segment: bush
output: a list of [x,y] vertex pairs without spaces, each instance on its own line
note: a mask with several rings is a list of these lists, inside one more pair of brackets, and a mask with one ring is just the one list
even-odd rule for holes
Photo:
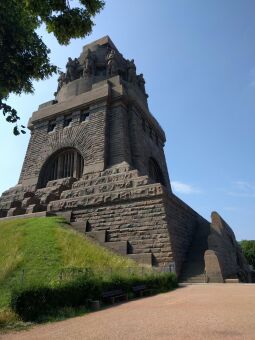
[[255,240],[242,240],[240,243],[240,245],[248,263],[248,264],[252,265],[255,270]]
[[177,287],[177,280],[175,275],[171,273],[166,273],[158,274],[152,273],[142,277],[136,276],[136,275],[125,277],[116,275],[106,278],[100,278],[93,275],[89,277],[85,275],[79,278],[74,281],[62,284],[55,287],[50,287],[38,286],[25,288],[21,290],[17,290],[12,293],[11,304],[11,308],[25,321],[37,321],[42,317],[54,311],[70,307],[75,308],[81,306],[88,306],[88,301],[91,299],[100,299],[102,292],[115,289],[120,289],[131,294],[133,285],[146,284],[148,288],[152,288],[156,292],[168,291]]

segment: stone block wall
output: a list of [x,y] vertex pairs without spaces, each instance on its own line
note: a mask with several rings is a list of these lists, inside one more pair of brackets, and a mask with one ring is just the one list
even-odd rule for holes
[[187,260],[187,256],[195,233],[200,224],[203,228],[203,224],[208,222],[204,219],[197,213],[191,208],[177,197],[172,194],[165,196],[166,215],[168,228],[172,246],[172,250],[175,255],[175,262],[176,270],[177,274],[181,274],[183,263]]
[[172,194],[163,185],[152,183],[147,176],[143,176],[136,170],[134,170],[125,162],[120,165],[109,168],[100,173],[84,175],[81,180],[74,182],[71,189],[63,191],[59,199],[48,203],[48,212],[60,212],[72,211],[72,222],[90,226],[88,231],[93,232],[105,231],[107,242],[128,242],[128,255],[152,255],[152,265],[157,266],[168,266],[175,261],[177,275],[181,273],[182,265],[187,255],[197,223],[204,220],[188,206]]
[[164,153],[164,149],[165,137],[160,130],[156,127],[149,120],[147,115],[147,119],[144,112],[138,109],[134,104],[129,107],[129,131],[131,143],[132,156],[132,160],[133,166],[139,170],[141,174],[148,174],[149,161],[151,157],[157,162],[161,169],[163,174],[165,184],[169,191],[171,191],[171,189],[167,167]]
[[[40,121],[36,121],[32,130],[31,137],[25,158],[19,181],[19,184],[27,185],[29,184],[36,185],[42,168],[47,159],[55,152],[68,147],[77,149],[83,157],[85,166],[84,173],[94,171],[103,170],[105,166],[105,147],[106,141],[105,137],[106,133],[106,116],[107,108],[106,103],[101,103],[101,105],[93,106],[88,107],[89,112],[89,116],[86,121],[81,122],[81,114],[84,109],[88,109],[86,105],[78,110],[77,109],[67,113],[63,113],[56,117],[56,128],[52,131],[48,133],[49,120]],[[64,117],[68,114],[72,114],[72,121],[69,126],[64,127]]]
[[121,101],[116,103],[109,103],[108,109],[107,130],[107,135],[109,143],[106,157],[108,166],[112,166],[121,163],[125,161],[131,165],[131,144],[132,142],[129,137],[129,127],[128,123],[129,119],[127,109],[125,105]]
[[130,201],[98,207],[92,207],[79,211],[73,211],[73,218],[77,221],[88,221],[93,231],[107,230],[106,238],[108,242],[128,241],[128,254],[141,254],[152,253],[152,265],[159,266],[167,265],[174,261],[165,215],[165,208],[162,199],[149,199],[145,201]]

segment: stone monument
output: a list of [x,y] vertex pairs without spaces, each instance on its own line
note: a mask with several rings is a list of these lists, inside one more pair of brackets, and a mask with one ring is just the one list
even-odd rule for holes
[[164,152],[165,136],[164,131],[149,110],[143,74],[137,75],[135,62],[124,58],[107,35],[85,46],[80,56],[74,59],[68,58],[65,72],[60,73],[54,100],[40,105],[38,111],[34,112],[28,123],[31,135],[20,177],[17,185],[4,192],[0,200],[0,216],[4,219],[16,216],[37,216],[41,214],[60,214],[69,219],[73,228],[95,238],[100,243],[143,264],[157,267],[174,268],[181,281],[200,282],[209,281],[222,281],[228,278],[238,278],[243,281],[249,281],[249,270],[231,229],[217,213],[213,213],[212,225],[172,193]]

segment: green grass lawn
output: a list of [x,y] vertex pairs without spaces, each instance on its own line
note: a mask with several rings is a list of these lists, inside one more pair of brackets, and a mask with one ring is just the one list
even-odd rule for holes
[[[9,309],[10,301],[12,290],[24,286],[33,285],[39,283],[55,284],[62,276],[62,272],[69,268],[89,268],[94,271],[101,272],[109,270],[113,273],[123,271],[123,269],[128,267],[139,268],[137,264],[126,258],[117,255],[101,247],[87,239],[83,236],[70,229],[63,218],[57,217],[49,217],[47,218],[38,218],[18,219],[0,222],[0,326],[7,317],[13,316]],[[71,276],[76,272],[73,270],[69,270]]]
[[[99,288],[94,298],[100,298],[100,287],[112,287],[120,285],[124,289],[130,290],[134,282],[142,282],[152,286],[159,292],[175,288],[177,284],[175,276],[170,274],[158,274],[149,268],[144,268],[135,262],[112,252],[91,241],[84,236],[72,230],[62,217],[58,217],[18,219],[0,222],[0,329],[4,330],[23,327],[25,325],[14,311],[17,305],[10,304],[14,296],[19,296],[19,307],[23,308],[23,313],[32,308],[44,311],[39,305],[45,298],[43,294],[50,294],[52,300],[48,303],[55,303],[52,320],[64,318],[76,315],[86,310],[86,306],[78,303],[91,295],[95,287]],[[51,315],[42,313],[40,321],[50,320]],[[60,294],[64,295],[58,300],[54,299]],[[92,284],[91,289],[87,289],[87,284]],[[76,298],[78,305],[71,300]],[[81,294],[81,298],[77,298],[77,294]],[[59,305],[56,301],[62,301]],[[60,306],[64,300],[64,306]]]

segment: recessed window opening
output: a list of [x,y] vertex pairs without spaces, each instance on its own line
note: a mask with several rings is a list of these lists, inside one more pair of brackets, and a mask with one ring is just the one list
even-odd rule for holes
[[56,125],[56,121],[55,120],[51,120],[50,122],[49,120],[48,127],[48,132],[51,132],[55,129]]
[[72,115],[71,114],[69,115],[64,116],[64,122],[63,126],[65,127],[69,126],[72,121]]
[[149,177],[155,181],[156,183],[160,183],[164,185],[165,185],[164,177],[160,167],[158,164],[155,159],[151,158],[149,160]]
[[84,109],[81,113],[80,120],[82,122],[88,121],[90,116],[90,113],[88,109],[87,109],[85,111]]
[[83,158],[75,149],[69,148],[56,153],[51,156],[43,168],[40,175],[40,187],[44,187],[47,185],[48,181],[55,180],[68,177],[73,177],[78,179],[83,175],[84,162]]

